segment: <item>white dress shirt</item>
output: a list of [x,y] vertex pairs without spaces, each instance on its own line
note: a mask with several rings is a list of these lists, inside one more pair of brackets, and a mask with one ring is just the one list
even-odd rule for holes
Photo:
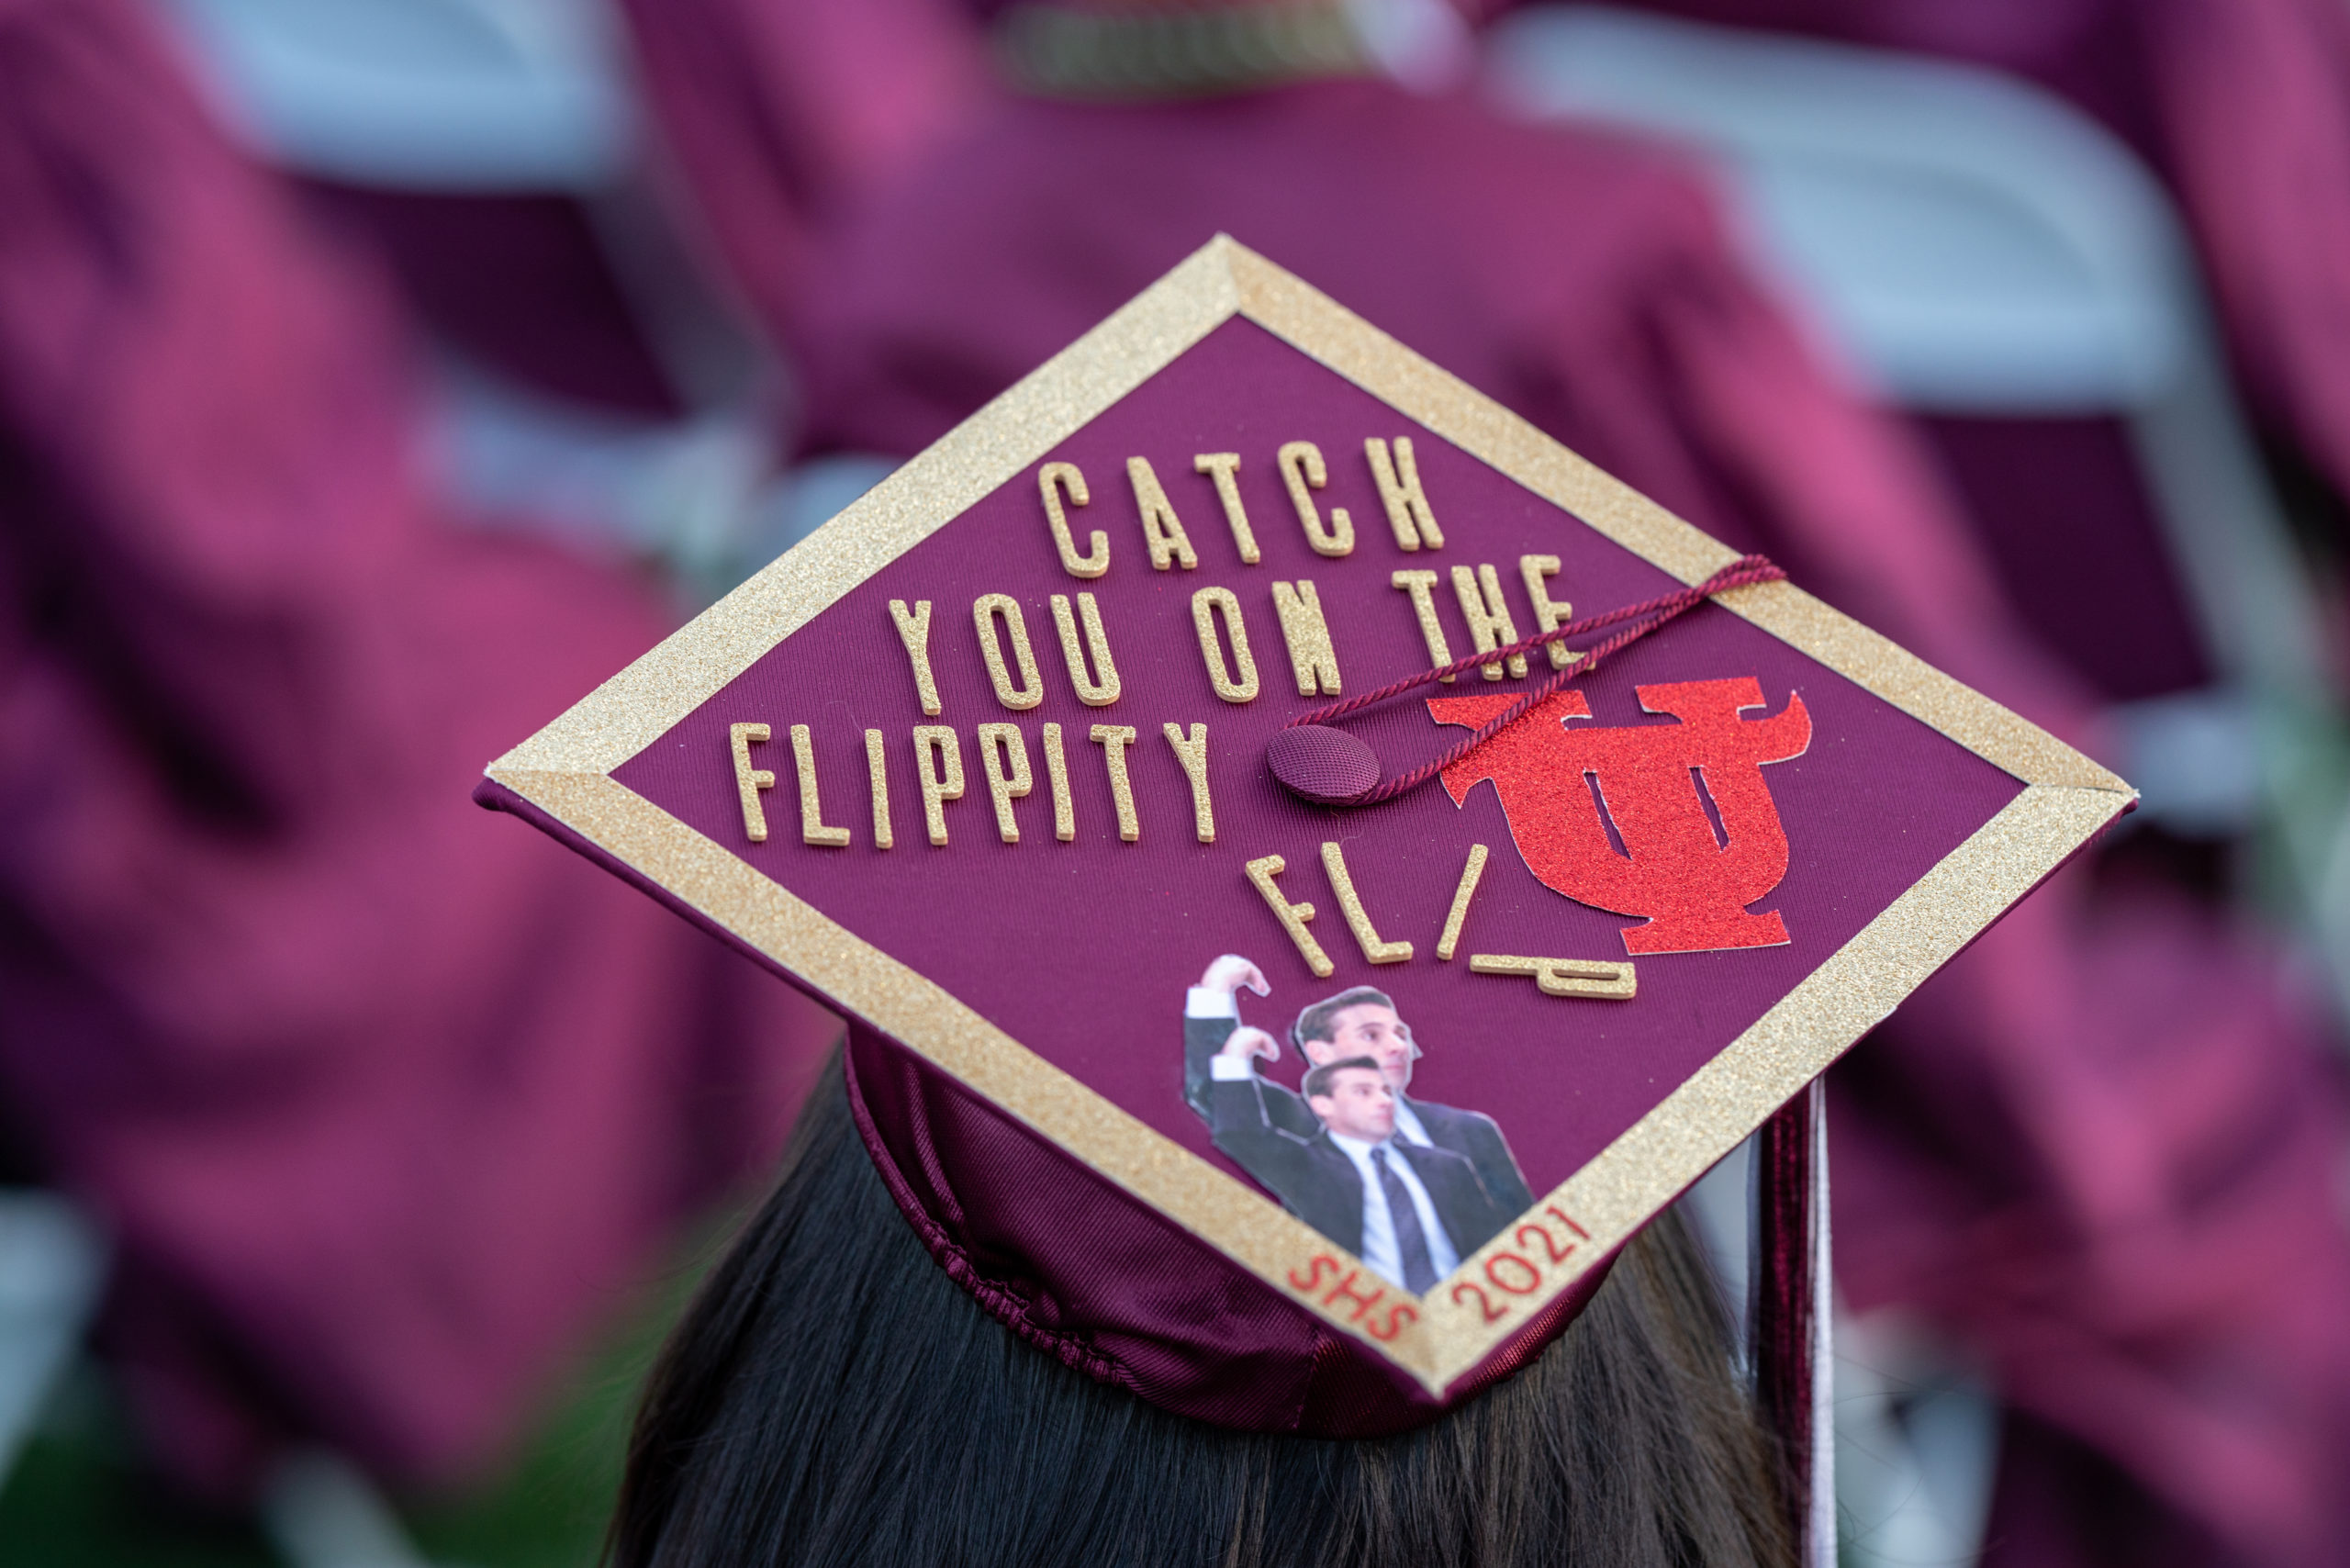
[[[1362,1259],[1366,1266],[1392,1282],[1408,1288],[1392,1212],[1371,1156],[1378,1145],[1333,1132],[1328,1133],[1331,1141],[1350,1158],[1362,1182],[1364,1199]],[[1386,1156],[1387,1168],[1395,1174],[1416,1212],[1438,1281],[1449,1275],[1460,1262],[1457,1249],[1438,1219],[1430,1196],[1407,1159],[1391,1148]]]

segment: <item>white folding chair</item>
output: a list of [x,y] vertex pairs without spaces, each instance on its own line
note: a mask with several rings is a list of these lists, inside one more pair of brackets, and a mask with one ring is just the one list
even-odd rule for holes
[[611,18],[600,0],[159,0],[194,39],[230,123],[269,158],[316,174],[359,185],[439,191],[596,191],[619,177],[632,153],[636,129]]
[[304,175],[357,188],[447,196],[562,195],[576,200],[646,342],[692,410],[684,419],[658,422],[582,408],[509,384],[476,365],[457,365],[441,379],[442,479],[478,514],[543,521],[662,555],[690,599],[711,598],[758,561],[749,556],[774,505],[765,487],[776,455],[759,386],[770,375],[750,334],[704,280],[645,179],[623,31],[609,0],[151,0],[174,22],[221,117],[263,160]]
[[96,1306],[106,1270],[106,1249],[98,1229],[80,1207],[52,1192],[18,1189],[0,1191],[0,1484],[4,1483],[37,1425],[53,1390],[80,1350],[88,1322]]

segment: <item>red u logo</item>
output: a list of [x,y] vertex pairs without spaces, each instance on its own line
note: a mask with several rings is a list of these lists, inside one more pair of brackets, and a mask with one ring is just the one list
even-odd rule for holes
[[[1748,722],[1740,711],[1764,705],[1758,680],[1741,678],[1638,687],[1644,710],[1674,716],[1679,723],[1612,728],[1567,728],[1566,720],[1592,716],[1582,691],[1561,691],[1441,774],[1456,804],[1482,779],[1494,782],[1520,854],[1540,882],[1572,900],[1648,922],[1623,931],[1626,950],[1637,955],[1775,946],[1790,940],[1777,913],[1749,913],[1743,907],[1776,888],[1789,866],[1789,846],[1761,767],[1803,755],[1812,725],[1799,695],[1776,716]],[[1501,712],[1515,698],[1501,694],[1431,699],[1428,708],[1438,722],[1478,727]],[[1610,820],[1623,846],[1609,841]]]

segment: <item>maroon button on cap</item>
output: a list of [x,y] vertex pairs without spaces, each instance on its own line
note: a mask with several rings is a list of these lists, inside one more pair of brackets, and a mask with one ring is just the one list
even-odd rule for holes
[[1382,779],[1378,757],[1365,742],[1347,731],[1322,724],[1308,723],[1290,726],[1276,732],[1266,747],[1266,763],[1280,782],[1303,800],[1320,804],[1344,804],[1369,793]]

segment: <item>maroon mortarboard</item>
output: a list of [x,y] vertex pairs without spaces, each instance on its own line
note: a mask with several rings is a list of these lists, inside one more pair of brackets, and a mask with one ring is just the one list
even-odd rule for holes
[[2109,771],[1650,502],[1262,258],[1221,238],[489,769],[483,791],[721,933],[848,1018],[852,1109],[896,1201],[946,1269],[1029,1340],[1168,1409],[1235,1428],[1364,1436],[1421,1422],[1524,1363],[1563,1327],[1626,1239],[1766,1122],[1762,1384],[1779,1418],[1804,1431],[1816,1411],[1807,1311],[1822,1247],[1814,1081],[1834,1058],[2134,800]]

